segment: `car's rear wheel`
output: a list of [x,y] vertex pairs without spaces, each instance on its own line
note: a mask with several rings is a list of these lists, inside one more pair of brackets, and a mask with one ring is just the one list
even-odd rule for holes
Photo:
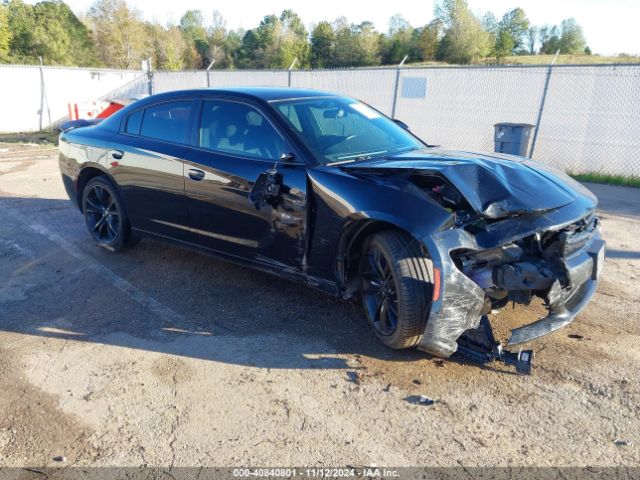
[[94,240],[101,246],[113,251],[120,251],[129,243],[130,235],[129,223],[124,209],[124,205],[116,189],[110,181],[105,176],[99,176],[90,180],[84,188],[82,198],[82,207],[86,225]]
[[364,245],[360,263],[361,295],[365,313],[376,335],[388,347],[398,349],[413,347],[419,342],[425,326],[431,301],[433,288],[431,279],[432,269],[430,261],[421,250],[418,241],[399,231],[390,230],[378,233],[368,238]]

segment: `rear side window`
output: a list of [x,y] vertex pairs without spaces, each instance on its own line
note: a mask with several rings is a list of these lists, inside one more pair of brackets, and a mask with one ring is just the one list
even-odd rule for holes
[[188,130],[192,107],[192,102],[188,101],[165,103],[148,108],[144,111],[140,131],[141,136],[177,143],[188,143]]
[[138,110],[130,115],[127,119],[125,131],[130,134],[135,135],[139,135],[141,123],[144,111],[142,110]]

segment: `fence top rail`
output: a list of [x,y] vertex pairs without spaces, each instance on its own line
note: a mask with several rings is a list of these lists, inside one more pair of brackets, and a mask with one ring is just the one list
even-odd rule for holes
[[[353,71],[394,71],[400,68],[403,70],[422,70],[426,69],[437,70],[453,69],[460,70],[468,69],[471,70],[494,69],[547,69],[552,65],[546,64],[510,64],[506,65],[494,64],[492,65],[403,65],[402,67],[394,66],[354,67],[341,67],[317,69],[295,69],[291,72],[330,72]],[[611,64],[603,63],[601,64],[556,64],[551,66],[555,69],[558,68],[600,68],[605,67],[609,68],[626,67],[640,68],[640,63],[619,63]],[[266,73],[286,73],[290,71],[286,69],[211,69],[210,73],[222,73],[231,72],[244,73],[242,72],[253,73],[257,72]],[[193,71],[160,71],[163,73],[170,73],[191,72]],[[207,70],[196,70],[196,72],[204,72]]]
[[[394,65],[366,67],[340,67],[317,69],[295,69],[290,72],[336,72],[351,71],[355,72],[362,71],[393,71],[399,68],[403,70],[445,70],[450,69],[463,70],[467,69],[473,70],[528,69],[547,69],[552,65],[546,64],[492,64],[490,65],[404,65],[400,67]],[[596,63],[592,64],[556,64],[551,67],[555,69],[572,69],[605,68],[614,69],[619,67],[640,69],[640,63]],[[119,73],[147,73],[143,70],[137,69],[118,69],[99,67],[82,67],[58,65],[42,65],[43,69],[76,70],[94,72]],[[291,71],[287,69],[213,69],[208,71],[213,74],[224,73],[262,73],[285,74]],[[165,74],[206,73],[206,68],[196,70],[155,70],[152,72]],[[40,68],[40,64],[0,64],[0,68],[31,68],[36,69]]]
[[[79,67],[75,66],[53,65],[42,65],[43,69],[58,70],[76,70],[92,72],[121,73],[144,73],[144,71],[139,69],[117,69],[102,67]],[[40,64],[0,64],[0,68],[28,68],[37,69],[41,68]]]

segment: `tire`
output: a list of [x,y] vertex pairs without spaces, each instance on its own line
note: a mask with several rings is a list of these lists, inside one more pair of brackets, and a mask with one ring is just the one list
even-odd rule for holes
[[106,176],[99,176],[90,180],[86,185],[82,193],[82,209],[85,221],[90,234],[98,245],[115,252],[119,252],[132,243],[132,239],[130,225],[124,208],[124,204],[117,190],[111,181]]
[[361,296],[365,314],[376,335],[388,348],[401,349],[413,347],[419,343],[425,327],[431,303],[433,289],[432,278],[432,263],[422,251],[417,241],[400,231],[388,230],[373,235],[365,241],[360,262]]

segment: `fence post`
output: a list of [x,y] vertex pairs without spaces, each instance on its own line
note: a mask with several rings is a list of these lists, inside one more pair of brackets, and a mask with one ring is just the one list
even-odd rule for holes
[[206,70],[207,82],[207,87],[210,87],[210,83],[209,72],[210,70],[213,66],[215,62],[215,59],[213,59],[209,65]]
[[406,54],[396,69],[396,73],[394,89],[394,94],[393,101],[392,105],[391,118],[395,118],[397,100],[399,84],[400,75],[400,71],[403,65],[409,56]]
[[43,60],[41,56],[39,56],[39,66],[40,78],[41,90],[40,109],[39,126],[39,130],[42,131],[43,129],[43,124],[44,106],[46,102],[48,117],[49,125],[51,125],[51,117],[50,110],[46,93],[45,83],[44,79]]
[[147,76],[148,89],[148,93],[149,95],[153,95],[153,74],[152,70],[151,59],[149,58],[147,59],[142,61],[141,63],[143,71],[145,71]]
[[549,85],[553,66],[559,54],[560,50],[557,50],[551,62],[548,67],[540,105],[536,122],[535,127],[534,134],[531,147],[529,154],[529,158],[531,159],[533,155],[535,148],[537,140],[538,134],[546,100]]
[[291,87],[292,71],[297,61],[297,57],[295,57],[288,69],[288,87]]

